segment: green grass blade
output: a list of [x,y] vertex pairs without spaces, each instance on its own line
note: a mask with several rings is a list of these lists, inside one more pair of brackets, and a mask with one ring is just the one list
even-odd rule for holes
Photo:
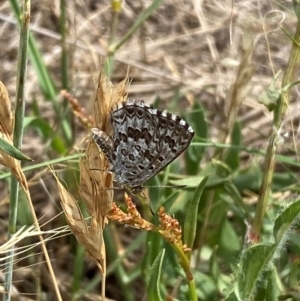
[[[225,163],[232,169],[230,170],[234,170],[238,169],[239,165],[240,157],[239,159],[240,154],[239,150],[235,148],[229,148],[227,152],[226,153]],[[231,144],[233,145],[237,145],[239,146],[241,142],[241,128],[240,123],[236,122],[235,121],[231,135]]]
[[160,282],[162,265],[164,257],[165,252],[164,248],[158,255],[154,261],[149,272],[149,279],[147,287],[147,296],[149,301],[161,301],[163,300],[160,293]]
[[[25,89],[27,65],[28,51],[29,26],[30,18],[30,1],[24,1],[21,20],[21,13],[18,17],[21,23],[20,42],[18,61],[17,81],[16,92],[17,90],[16,98],[15,117],[14,138],[13,140],[15,148],[20,149],[22,145],[23,135],[23,124],[25,112]],[[11,182],[11,187],[9,217],[9,238],[16,232],[16,226],[18,209],[19,193],[19,183],[15,177],[12,177]],[[11,300],[11,291],[14,257],[13,255],[15,246],[13,245],[7,253],[7,256],[5,280],[4,288],[6,293],[3,294],[3,300],[7,301]]]
[[[203,107],[198,103],[196,102],[193,107],[188,119],[193,128],[195,132],[194,141],[199,141],[201,138],[201,141],[206,141],[208,137],[208,128],[206,120],[205,111]],[[192,144],[185,153],[185,157],[187,162],[187,165],[186,163],[188,174],[196,174],[199,169],[200,163],[204,154],[206,147],[198,146]]]
[[163,2],[163,0],[154,0],[150,6],[145,10],[143,12],[137,19],[135,23],[133,25],[128,31],[124,37],[115,45],[114,45],[113,49],[111,49],[112,52],[116,52],[135,32],[139,29],[144,21],[151,16],[154,12]]
[[114,44],[113,42],[115,38],[116,29],[118,22],[118,17],[120,8],[116,9],[119,11],[114,11],[114,14],[115,24],[113,24],[112,36],[110,37],[110,41],[112,44],[109,45],[107,61],[105,63],[103,69],[104,69],[104,73],[110,78],[113,72],[115,57],[114,59],[115,54],[118,50],[126,41],[130,39],[133,34],[140,28],[145,20],[149,17],[150,17],[160,4],[162,4],[163,0],[154,0],[150,6],[145,10],[143,12],[137,19],[135,23],[133,25],[119,42],[115,43]]
[[[82,153],[80,154],[74,154],[69,156],[57,158],[44,162],[39,163],[22,168],[22,171],[25,172],[40,168],[45,168],[51,165],[58,164],[58,163],[67,162],[73,160],[79,161],[77,160],[85,155]],[[7,172],[0,175],[0,180],[3,179],[4,179],[10,176],[10,173]]]
[[[63,134],[69,145],[72,138],[71,131],[68,122],[63,115],[64,113],[61,109],[57,101],[57,92],[55,86],[46,66],[34,38],[29,31],[28,38],[28,50],[30,61],[31,61],[37,75],[41,89],[44,95],[45,99],[50,101],[56,113],[60,118],[57,119],[61,121],[61,127]],[[20,19],[20,10],[18,2],[15,0],[11,0],[10,2],[14,13],[20,25],[21,20]]]
[[18,160],[31,161],[33,160],[31,159],[25,155],[16,148],[0,137],[0,149],[14,158]]
[[[37,72],[37,77],[39,80],[40,85],[46,100],[51,100],[55,102],[55,99],[57,94],[52,80],[42,58],[41,54],[31,33],[29,31],[28,36],[28,48],[29,56],[36,72]],[[21,13],[18,1],[14,0],[11,0],[10,3],[16,18],[20,24],[21,20],[20,19],[20,13]]]
[[198,207],[201,197],[202,194],[206,184],[208,177],[206,177],[202,179],[202,180],[199,184],[188,206],[185,219],[184,226],[184,242],[187,246],[191,248],[193,244],[196,234],[197,225]]

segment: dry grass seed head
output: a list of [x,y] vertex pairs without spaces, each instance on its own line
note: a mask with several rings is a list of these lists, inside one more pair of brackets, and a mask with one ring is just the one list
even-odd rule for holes
[[62,92],[61,90],[61,95],[66,99],[67,99],[70,104],[72,108],[73,114],[78,118],[82,125],[86,126],[86,127],[90,128],[94,126],[94,121],[92,117],[87,114],[85,110],[80,104],[77,99],[72,96],[71,94],[64,90]]
[[12,137],[12,135],[14,127],[14,119],[13,114],[11,108],[11,103],[9,98],[8,93],[3,83],[0,80],[0,101],[1,105],[0,110],[0,127],[1,132],[8,136]]
[[55,174],[53,173],[58,185],[61,201],[62,206],[67,220],[69,224],[71,230],[78,241],[78,242],[84,246],[87,253],[97,262],[102,266],[105,256],[105,252],[103,248],[102,223],[99,223],[97,218],[96,218],[92,214],[91,218],[90,227],[88,227],[87,223],[76,201],[73,197],[65,188],[59,181]]
[[[103,224],[105,217],[111,208],[113,197],[113,180],[112,175],[109,171],[109,164],[103,153],[98,151],[99,149],[92,139],[91,139],[87,146],[86,155],[86,159],[81,160],[80,164],[81,178],[79,190],[85,194],[81,195],[89,208],[93,210],[88,212],[92,215],[98,216],[99,220]],[[128,82],[127,78],[116,86],[114,86],[102,72],[100,72],[96,98],[94,106],[94,118],[96,127],[110,135],[112,134],[110,115],[111,110],[116,104],[124,101],[127,95],[127,90]],[[93,207],[91,201],[94,205]]]
[[[0,132],[1,138],[5,140],[9,144],[13,145],[13,138],[14,120],[13,113],[11,109],[11,103],[8,94],[7,90],[2,82],[0,80]],[[0,163],[5,166],[11,169],[11,171],[14,175],[21,185],[29,201],[30,198],[28,188],[28,184],[25,176],[22,170],[20,165],[20,161],[12,157],[0,149]]]
[[127,77],[121,82],[114,86],[108,79],[104,73],[100,72],[99,80],[95,102],[94,109],[95,116],[94,116],[96,127],[103,131],[107,134],[110,135],[112,131],[111,127],[110,114],[111,110],[119,103],[124,102],[127,98],[127,90],[129,82]]
[[[91,139],[88,144],[85,158],[80,160],[80,180],[79,191],[82,199],[86,206],[91,218],[89,228],[76,201],[73,197],[56,178],[60,193],[62,206],[71,229],[78,241],[85,246],[86,251],[92,258],[98,262],[102,272],[105,271],[105,252],[102,233],[106,220],[106,216],[111,208],[113,196],[112,183],[112,176],[110,172],[107,172],[109,165],[103,153],[100,153],[97,145]],[[107,132],[107,134],[111,134],[110,118],[109,120],[111,108],[118,103],[124,101],[127,94],[126,90],[128,81],[126,79],[115,87],[111,83],[102,72],[100,72],[99,81],[95,103],[94,118],[96,126],[100,129]],[[75,104],[74,109],[81,117],[85,117],[83,111]]]
[[112,208],[108,216],[110,220],[116,221],[122,224],[133,227],[137,229],[156,232],[158,231],[158,227],[154,225],[146,220],[142,218],[131,198],[126,193],[125,196],[125,202],[127,206],[128,210],[128,213],[123,212],[120,208],[117,207],[115,203],[113,203]]
[[[100,240],[89,245],[88,252],[93,258],[97,258],[100,267],[105,273],[105,251],[102,233],[106,221],[106,217],[112,206],[113,194],[112,188],[113,184],[112,174],[105,171],[109,169],[108,162],[103,153],[99,153],[99,149],[92,139],[88,143],[86,154],[86,158],[80,161],[80,191],[84,192],[83,199],[86,203],[91,215],[90,234]],[[128,82],[127,78],[119,84],[114,87],[104,74],[100,71],[96,98],[94,106],[94,118],[96,127],[110,135],[112,134],[110,115],[111,110],[116,104],[124,101],[127,96],[127,88]]]
[[179,222],[174,218],[173,218],[165,212],[163,207],[161,207],[158,213],[159,215],[159,219],[161,227],[159,231],[160,234],[167,240],[173,244],[176,244],[183,248],[182,237],[182,231]]

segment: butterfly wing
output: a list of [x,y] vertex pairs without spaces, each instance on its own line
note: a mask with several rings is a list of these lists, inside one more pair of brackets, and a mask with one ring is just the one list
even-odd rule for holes
[[[159,152],[159,132],[157,128],[157,120],[153,114],[145,108],[144,102],[137,104],[133,101],[128,101],[120,105],[111,113],[111,120],[114,133],[113,138],[113,149],[112,153],[113,169],[116,181],[122,186],[139,186],[147,180],[149,176],[146,170],[147,168],[158,154]],[[151,174],[151,178],[155,173]]]
[[114,130],[112,160],[113,162],[113,170],[116,176],[116,180],[122,185],[131,186],[131,187],[140,186],[159,172],[179,156],[185,150],[192,140],[194,133],[193,129],[182,119],[175,115],[158,110],[146,105],[142,102],[139,103],[129,100],[114,110],[111,115],[112,125]]
[[148,111],[154,111],[153,114],[155,116],[156,120],[159,138],[159,148],[158,152],[148,166],[147,170],[151,172],[151,177],[158,173],[178,157],[189,145],[194,135],[194,131],[190,125],[178,116],[166,112],[153,109],[149,107]]

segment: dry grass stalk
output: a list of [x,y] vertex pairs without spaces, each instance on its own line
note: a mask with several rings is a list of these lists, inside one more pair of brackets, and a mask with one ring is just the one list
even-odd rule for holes
[[225,112],[228,117],[227,126],[225,137],[223,141],[230,144],[230,136],[238,116],[238,111],[251,88],[249,84],[252,78],[253,74],[252,58],[253,50],[253,41],[249,39],[250,40],[245,41],[244,49],[242,58],[238,68],[235,82],[231,85],[230,89],[226,98],[226,103]]

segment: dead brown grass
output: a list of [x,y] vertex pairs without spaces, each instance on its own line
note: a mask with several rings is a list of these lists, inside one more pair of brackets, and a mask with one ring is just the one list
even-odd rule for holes
[[[292,7],[292,1],[288,1],[276,3],[272,1],[235,1],[232,8],[232,1],[202,1],[166,0],[156,13],[147,20],[139,34],[135,34],[116,54],[116,66],[112,81],[119,82],[125,78],[130,64],[129,76],[132,80],[129,90],[129,96],[150,103],[158,96],[166,103],[170,102],[175,90],[179,89],[182,95],[182,100],[191,104],[197,100],[206,108],[211,138],[217,142],[226,133],[228,108],[231,100],[228,96],[237,78],[237,69],[247,45],[253,41],[253,49],[251,62],[252,75],[247,84],[247,93],[243,98],[236,113],[243,126],[243,142],[245,146],[265,148],[270,127],[272,116],[265,107],[257,101],[263,90],[269,85],[275,73],[284,68],[291,44],[288,38],[279,28],[283,15],[275,10],[280,10],[285,16],[282,26],[292,33],[296,20]],[[71,67],[70,78],[72,89],[71,93],[90,114],[93,110],[93,102],[97,88],[97,79],[106,50],[112,18],[109,0],[103,1],[68,1],[67,11],[69,24],[68,33],[69,58]],[[59,85],[61,78],[60,71],[60,37],[58,33],[59,0],[49,1],[34,1],[32,8],[32,31],[38,42],[44,58],[54,80]],[[8,1],[1,1],[0,6],[0,56],[1,60],[0,79],[7,88],[11,99],[15,98],[15,86],[19,32],[14,20]],[[30,100],[36,99],[45,119],[50,120],[55,119],[49,104],[43,98],[34,69],[29,62],[26,95],[28,102],[27,111],[29,116],[31,111]],[[50,193],[37,183],[39,192],[31,196],[36,202],[38,212],[52,212],[53,216],[61,210],[56,203],[58,199],[54,186],[50,184]],[[151,1],[127,1],[123,6],[118,34],[121,37],[133,23],[143,8],[149,5]],[[52,243],[52,258],[56,259],[56,268],[62,272],[57,274],[64,279],[71,269],[70,259],[63,255],[62,249],[68,253],[69,247],[65,241]],[[295,138],[299,137],[299,114],[298,93],[297,89],[291,102],[282,132],[291,137],[293,123]],[[38,161],[44,158],[46,146],[33,135],[25,135],[24,146],[27,155]],[[294,147],[292,138],[286,138],[283,150]],[[1,218],[7,215],[7,206],[1,205]],[[84,130],[78,129],[78,139],[87,134]],[[50,227],[55,227],[62,222],[56,220]],[[5,240],[5,236],[1,235],[1,243]]]
[[[236,68],[239,63],[243,45],[253,39],[254,45],[252,65],[254,71],[250,84],[250,91],[243,102],[240,112],[240,121],[252,125],[244,129],[245,144],[257,143],[261,135],[267,134],[267,130],[271,116],[263,106],[257,103],[258,97],[270,82],[274,74],[285,66],[290,44],[288,39],[279,27],[283,15],[274,11],[279,8],[285,15],[284,27],[292,31],[295,20],[291,2],[285,3],[285,7],[280,7],[269,1],[249,1],[235,2],[232,10],[231,1],[200,1],[165,1],[155,14],[146,21],[140,34],[134,35],[116,55],[117,64],[113,79],[117,82],[124,78],[130,65],[130,78],[133,78],[128,94],[135,99],[143,99],[150,104],[158,95],[167,103],[173,95],[176,88],[180,87],[180,91],[186,96],[189,91],[205,105],[210,113],[211,131],[217,135],[223,125],[221,117],[225,115],[226,96],[236,76]],[[73,89],[72,93],[88,110],[92,111],[92,101],[96,91],[98,71],[100,70],[109,35],[111,18],[109,1],[91,2],[89,6],[83,1],[68,5],[70,61],[72,68],[71,76]],[[32,30],[39,43],[40,48],[56,82],[59,83],[60,77],[58,73],[60,53],[59,48],[58,20],[59,6],[58,1],[42,1],[37,4],[33,3]],[[15,95],[15,78],[18,42],[18,30],[14,24],[8,1],[0,5],[0,25],[1,44],[0,57],[5,58],[0,71],[0,77],[7,87],[12,100]],[[125,3],[121,15],[119,34],[120,38],[132,24],[142,8],[141,3]],[[37,79],[32,67],[28,69],[27,99],[31,99],[34,94],[42,107],[46,105],[40,93]],[[296,112],[297,104],[291,104],[290,112]],[[263,22],[267,23],[264,32]]]

